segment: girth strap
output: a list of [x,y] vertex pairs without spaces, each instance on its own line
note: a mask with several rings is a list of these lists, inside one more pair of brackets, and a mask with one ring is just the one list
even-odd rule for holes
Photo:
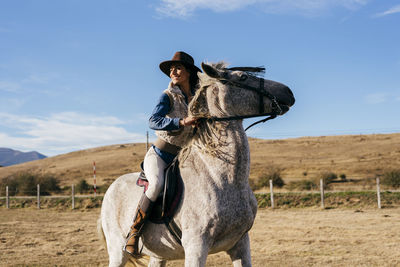
[[174,219],[170,219],[172,220],[166,221],[164,222],[167,228],[174,238],[178,244],[182,246],[181,240],[182,236],[182,232],[178,225],[175,223]]

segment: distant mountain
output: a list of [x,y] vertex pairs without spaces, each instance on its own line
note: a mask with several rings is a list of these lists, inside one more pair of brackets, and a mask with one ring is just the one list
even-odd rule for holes
[[0,166],[4,167],[13,165],[30,161],[46,158],[46,156],[35,151],[29,152],[23,152],[7,148],[0,148]]

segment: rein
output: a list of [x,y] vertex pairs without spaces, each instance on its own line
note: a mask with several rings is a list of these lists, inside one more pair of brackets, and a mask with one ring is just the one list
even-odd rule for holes
[[[259,95],[259,114],[243,115],[239,116],[217,117],[201,118],[198,120],[211,122],[218,121],[228,121],[244,119],[251,118],[269,116],[252,124],[245,129],[245,131],[259,123],[263,123],[269,120],[273,119],[282,114],[282,110],[277,101],[275,96],[264,90],[264,78],[259,78],[260,83],[259,87],[255,87],[240,83],[240,82],[231,81],[227,79],[223,78],[218,80],[224,84],[228,84],[244,89],[257,92]],[[264,96],[270,99],[272,103],[272,112],[268,113],[263,113],[264,109],[264,103],[263,98]]]

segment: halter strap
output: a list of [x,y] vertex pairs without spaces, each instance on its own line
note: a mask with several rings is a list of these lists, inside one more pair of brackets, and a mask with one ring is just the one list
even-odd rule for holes
[[[230,84],[237,87],[257,92],[259,95],[259,114],[243,115],[239,116],[219,117],[199,118],[200,121],[207,121],[211,122],[216,121],[228,121],[244,119],[258,117],[270,116],[252,124],[245,129],[245,131],[255,125],[273,119],[282,114],[282,110],[277,101],[275,97],[270,93],[264,90],[264,78],[260,78],[259,88],[240,83],[241,82],[231,81],[227,79],[220,79],[221,82],[225,84]],[[270,99],[272,103],[272,112],[268,113],[264,113],[264,103],[263,98],[264,96]]]

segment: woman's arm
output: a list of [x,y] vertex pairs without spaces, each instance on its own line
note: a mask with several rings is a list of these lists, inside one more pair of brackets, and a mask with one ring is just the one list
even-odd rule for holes
[[177,130],[181,127],[179,122],[182,118],[167,118],[166,116],[169,112],[171,108],[170,99],[166,93],[163,93],[160,98],[158,103],[154,109],[151,116],[149,120],[149,127],[154,130],[164,130],[166,131]]

